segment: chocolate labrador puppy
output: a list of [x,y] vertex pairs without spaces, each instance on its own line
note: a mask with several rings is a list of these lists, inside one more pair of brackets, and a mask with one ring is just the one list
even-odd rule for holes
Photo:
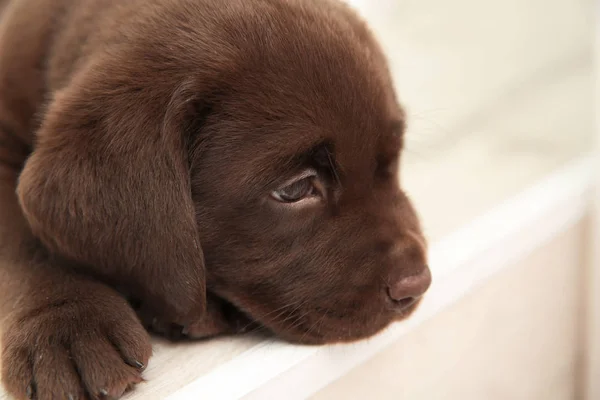
[[399,186],[398,169],[406,120],[394,93],[384,54],[363,22],[343,3],[333,0],[2,0],[0,29],[0,312],[2,333],[2,379],[7,390],[17,398],[54,399],[117,398],[138,381],[151,353],[150,339],[140,318],[153,320],[156,326],[178,327],[185,336],[200,337],[240,330],[248,319],[288,341],[316,344],[353,341],[372,335],[411,313],[430,284],[425,244],[414,209]]

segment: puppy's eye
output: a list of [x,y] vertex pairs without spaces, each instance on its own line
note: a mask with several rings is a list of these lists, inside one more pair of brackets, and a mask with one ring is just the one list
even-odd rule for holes
[[288,203],[294,203],[309,197],[315,196],[316,194],[315,186],[313,180],[314,177],[310,176],[298,180],[280,189],[276,190],[271,193],[272,197],[281,202]]

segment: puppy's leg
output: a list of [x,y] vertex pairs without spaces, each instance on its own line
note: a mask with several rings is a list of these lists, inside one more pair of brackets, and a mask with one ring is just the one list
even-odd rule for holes
[[233,306],[209,292],[207,295],[207,305],[206,312],[196,320],[192,322],[185,327],[164,319],[154,313],[153,309],[142,304],[137,310],[139,316],[143,324],[148,330],[162,335],[172,340],[188,339],[202,339],[212,337],[219,335],[238,334],[257,330],[260,326]]
[[108,287],[72,272],[43,254],[43,250],[37,246],[19,207],[15,191],[18,172],[24,157],[23,145],[19,145],[15,135],[8,134],[6,124],[0,126],[0,313],[2,381],[8,391],[17,399],[78,399],[117,398],[131,385],[141,381],[141,371],[152,353],[149,337],[125,299]]
[[33,232],[53,253],[78,262],[86,273],[92,273],[116,285],[121,284],[163,316],[185,326],[203,314],[206,306],[205,268],[190,183],[185,115],[189,112],[186,100],[189,94],[176,82],[144,82],[154,75],[140,69],[148,63],[131,59],[130,52],[121,56],[100,58],[77,73],[66,87],[55,93],[44,115],[44,119],[36,134],[36,147],[26,163],[20,176],[17,192],[23,213]]

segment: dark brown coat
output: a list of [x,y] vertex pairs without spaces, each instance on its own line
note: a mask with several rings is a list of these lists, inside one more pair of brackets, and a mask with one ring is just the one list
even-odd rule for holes
[[358,340],[375,334],[394,320],[408,316],[430,283],[425,245],[415,212],[398,185],[398,158],[402,145],[405,123],[382,52],[365,25],[349,8],[333,0],[11,0],[4,9],[0,26],[0,313],[2,332],[2,380],[16,398],[65,399],[117,397],[137,381],[151,354],[150,340],[139,318],[156,321],[155,330],[178,329],[187,336],[198,337],[241,330],[248,320],[290,341],[316,344]]

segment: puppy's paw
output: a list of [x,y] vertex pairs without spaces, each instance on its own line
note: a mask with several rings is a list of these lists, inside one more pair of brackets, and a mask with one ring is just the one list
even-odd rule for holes
[[151,354],[151,343],[148,335],[126,302],[117,295],[110,297],[80,299],[76,297],[68,300],[63,300],[32,310],[12,320],[2,339],[2,379],[8,391],[18,399],[48,400],[52,399],[83,400],[118,399],[126,391],[143,380],[141,374]]
[[150,331],[163,336],[170,340],[193,339],[199,339],[211,337],[219,335],[244,333],[248,331],[256,329],[257,325],[250,319],[230,304],[209,293],[206,312],[182,325],[172,322],[169,318],[160,317],[150,308],[142,304],[137,307],[137,312],[144,326]]
[[186,338],[197,339],[206,338],[218,335],[229,334],[241,334],[257,330],[261,326],[240,312],[228,310],[225,314],[208,314],[203,318],[195,321],[183,328],[182,333]]

